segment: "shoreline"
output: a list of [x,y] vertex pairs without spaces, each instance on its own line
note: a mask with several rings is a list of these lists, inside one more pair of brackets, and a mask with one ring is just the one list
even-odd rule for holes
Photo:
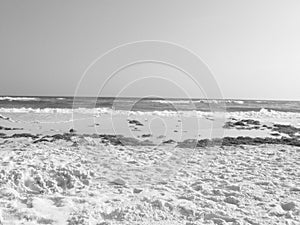
[[[284,145],[289,145],[293,146],[300,147],[300,139],[297,137],[279,137],[281,138],[264,137],[266,138],[258,137],[241,136],[235,137],[231,137],[227,136],[222,138],[200,139],[186,139],[182,141],[175,141],[171,139],[165,140],[158,144],[154,143],[147,139],[143,140],[131,137],[127,137],[123,135],[103,134],[87,134],[65,133],[59,133],[52,135],[36,135],[28,133],[15,133],[11,135],[8,135],[4,133],[0,133],[0,138],[5,140],[9,139],[26,138],[32,138],[32,145],[41,142],[54,142],[58,140],[62,140],[72,142],[76,144],[72,139],[73,138],[81,139],[85,138],[89,138],[98,139],[103,143],[108,143],[117,146],[146,146],[165,145],[170,143],[177,144],[176,146],[183,148],[189,148],[193,145],[195,147],[202,147],[225,146],[254,145],[256,146],[265,144]],[[145,139],[149,135],[144,135]]]

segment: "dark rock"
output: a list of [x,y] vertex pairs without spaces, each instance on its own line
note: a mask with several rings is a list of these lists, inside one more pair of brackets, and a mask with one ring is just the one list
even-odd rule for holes
[[166,144],[171,144],[175,143],[175,141],[171,139],[164,141],[161,143]]
[[223,128],[228,129],[234,128],[237,129],[245,129],[249,130],[254,129],[259,129],[260,127],[260,122],[255,120],[249,119],[247,119],[236,121],[236,119],[231,119],[231,121],[226,122],[223,127]]
[[0,130],[23,130],[23,128],[12,128],[0,126]]
[[295,134],[299,132],[300,132],[300,128],[297,128],[290,125],[274,124],[274,128],[273,126],[272,131],[286,134],[290,136],[291,137],[295,137]]
[[256,120],[250,119],[245,119],[240,121],[249,125],[255,125],[259,126],[260,124],[260,122]]
[[119,145],[123,146],[123,144],[120,139],[121,137],[122,136],[114,135],[107,135],[103,134],[105,135],[99,135],[99,136],[102,140],[103,143],[109,143],[113,145],[117,145],[115,146]]
[[208,139],[200,139],[202,140],[198,140],[197,147],[206,147],[210,145],[211,141]]
[[75,133],[76,132],[75,129],[72,128],[68,131],[71,133]]
[[145,138],[153,136],[150,134],[144,134],[140,137]]
[[10,136],[6,136],[6,138],[30,138],[34,139],[39,138],[39,136],[27,133],[21,133],[17,134],[14,134]]
[[233,126],[245,126],[246,124],[244,122],[240,121],[233,123]]
[[296,138],[288,138],[284,137],[278,138],[272,138],[266,137],[268,138],[254,137],[256,138],[239,136],[240,137],[228,137],[212,139],[206,139],[198,140],[197,147],[218,146],[225,146],[246,145],[251,145],[272,144],[278,144],[296,146],[300,146],[300,140]]
[[137,139],[130,137],[125,137],[121,135],[99,135],[99,136],[103,141],[105,143],[109,143],[113,145],[118,145],[125,146],[123,145],[134,146],[152,146],[154,145],[151,141],[147,140],[141,141]]
[[133,193],[138,194],[142,192],[143,190],[135,188],[133,189]]
[[63,134],[57,134],[50,136],[52,135],[47,135],[42,137],[42,138],[35,141],[32,143],[47,142],[55,142],[53,141],[59,140],[72,141],[71,138],[72,137],[76,135],[72,133],[65,133]]
[[74,133],[67,133],[50,135],[46,135],[40,138],[39,137],[38,135],[35,135],[27,133],[22,133],[20,134],[14,134],[11,136],[6,136],[5,134],[1,135],[0,133],[0,137],[4,139],[15,138],[19,138],[24,137],[26,138],[39,139],[34,141],[34,143],[45,142],[53,142],[59,140],[61,140],[73,142],[72,137],[76,137],[81,138],[89,137],[97,139],[101,139],[102,144],[103,143],[108,143],[117,146],[122,146],[126,145],[131,146],[154,146],[154,143],[148,140],[145,140],[141,141],[137,139],[130,137],[125,137],[121,135],[112,135],[100,134],[102,135],[96,134],[82,134],[82,135]]
[[133,124],[137,126],[144,126],[140,121],[136,120],[128,120],[129,125],[130,124]]

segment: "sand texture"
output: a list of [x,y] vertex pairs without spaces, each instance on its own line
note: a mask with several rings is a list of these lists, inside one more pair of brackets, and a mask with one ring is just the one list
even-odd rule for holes
[[65,140],[46,141],[34,143],[31,137],[0,139],[0,222],[5,225],[22,224],[56,224],[81,225],[96,224],[100,225],[129,224],[182,224],[186,225],[211,224],[295,224],[300,224],[300,147],[284,145],[248,145],[200,147],[193,149],[176,147],[174,143],[157,146],[122,146],[105,143],[99,138],[73,136],[69,141]]

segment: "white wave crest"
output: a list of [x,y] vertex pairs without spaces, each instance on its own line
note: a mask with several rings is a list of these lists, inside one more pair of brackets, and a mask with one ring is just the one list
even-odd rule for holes
[[[22,108],[0,108],[0,113],[37,113],[56,114],[54,113],[61,114],[70,114],[74,113],[87,114],[93,114],[97,116],[101,116],[101,114],[122,115],[133,115],[142,116],[144,115],[149,116],[153,115],[155,116],[172,117],[181,116],[192,117],[196,116],[200,118],[205,118],[213,116],[218,113],[208,111],[208,112],[192,110],[188,111],[171,111],[167,110],[161,111],[150,111],[146,112],[138,111],[116,110],[109,108],[78,108],[74,109],[70,108],[46,108],[42,109],[38,108],[37,109],[29,108]],[[293,118],[300,119],[300,113],[292,112],[285,112],[263,109],[259,111],[250,111],[228,112],[223,112],[225,113],[219,112],[218,114],[223,114],[227,117],[242,118],[255,118],[259,119],[268,118],[285,118],[289,119]]]
[[268,110],[264,108],[263,108],[259,111],[250,111],[234,112],[230,112],[231,117],[238,118],[258,118],[256,119],[265,118],[284,119],[300,118],[300,113],[292,112],[285,112],[272,110]]
[[70,114],[74,113],[85,114],[93,114],[96,116],[101,116],[101,114],[120,115],[127,115],[146,116],[150,116],[175,117],[180,116],[193,117],[197,116],[198,117],[208,117],[212,115],[212,112],[194,111],[196,110],[186,111],[171,111],[167,110],[161,111],[152,111],[146,112],[138,111],[116,110],[115,110],[108,108],[78,108],[74,109],[70,108],[46,108],[42,109],[38,108],[36,109],[30,108],[26,108],[22,107],[24,108],[0,108],[0,112],[3,113],[35,113],[40,114],[38,113],[53,114]]
[[40,98],[26,97],[10,97],[6,96],[4,97],[0,97],[0,100],[4,101],[4,100],[8,101],[6,100],[11,101],[38,101],[39,99]]
[[235,102],[233,103],[240,104],[244,104],[244,101],[239,100],[239,101],[236,100],[232,102]]

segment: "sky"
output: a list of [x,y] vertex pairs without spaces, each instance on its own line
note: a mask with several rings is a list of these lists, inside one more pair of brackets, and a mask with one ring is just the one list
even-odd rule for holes
[[[300,1],[296,0],[226,0],[190,0],[186,1],[168,0],[161,1],[127,0],[92,1],[62,0],[45,1],[35,0],[20,1],[12,0],[0,0],[0,95],[37,96],[43,95],[64,96],[82,95],[113,96],[117,95],[132,96],[143,96],[152,95],[166,97],[205,97],[212,98],[219,97],[239,99],[261,99],[300,100]],[[126,63],[134,62],[137,58],[148,59],[154,60],[166,59],[191,72],[191,76],[167,64],[152,62],[139,63],[124,67]],[[121,47],[109,54],[104,61],[96,61],[100,56],[118,46],[135,42],[140,43],[144,40],[156,40],[161,42],[154,46],[147,43],[142,47],[138,45]],[[198,57],[199,65],[196,59],[184,54],[184,50],[191,52]],[[116,68],[123,68],[109,79]],[[201,85],[195,85],[193,78]]]

